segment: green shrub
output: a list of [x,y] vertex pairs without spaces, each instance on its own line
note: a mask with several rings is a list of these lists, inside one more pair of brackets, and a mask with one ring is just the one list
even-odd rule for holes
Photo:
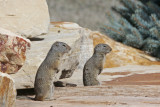
[[[113,15],[111,13],[107,13],[106,15],[108,20],[109,20],[110,24],[106,25],[105,24],[102,28],[103,32],[107,34],[107,36],[108,36],[119,42],[123,42],[122,43],[144,51],[149,54],[155,57],[160,58],[160,6],[154,3],[158,1],[159,0],[140,0],[142,1],[134,0],[119,0],[122,5],[121,7],[112,7],[113,10],[120,15],[120,19],[119,20],[115,19]],[[160,5],[160,2],[158,2],[159,3]]]

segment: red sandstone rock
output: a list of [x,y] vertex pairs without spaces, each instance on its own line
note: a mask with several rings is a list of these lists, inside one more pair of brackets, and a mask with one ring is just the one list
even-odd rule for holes
[[9,31],[4,29],[0,28],[0,72],[7,73],[16,73],[22,66],[26,58],[25,55],[27,48],[28,47],[30,47],[30,41]]

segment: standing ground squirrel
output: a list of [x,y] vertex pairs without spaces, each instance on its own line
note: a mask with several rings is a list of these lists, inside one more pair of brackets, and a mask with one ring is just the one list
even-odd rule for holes
[[110,52],[112,50],[111,47],[106,44],[98,44],[94,49],[94,53],[91,58],[87,61],[83,69],[83,82],[84,86],[88,86],[99,85],[99,81],[97,80],[97,76],[100,74],[103,69],[104,61],[105,63],[106,54]]
[[37,72],[35,79],[34,87],[36,96],[35,95],[35,100],[41,101],[46,100],[51,100],[53,99],[54,83],[54,77],[55,73],[59,72],[58,71],[59,63],[60,63],[60,59],[63,55],[65,53],[69,52],[70,48],[71,50],[70,45],[69,47],[66,43],[60,42],[55,42],[52,46],[48,53],[46,57],[38,69]]

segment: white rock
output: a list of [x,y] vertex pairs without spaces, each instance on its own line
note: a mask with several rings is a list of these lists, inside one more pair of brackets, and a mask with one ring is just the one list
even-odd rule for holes
[[15,33],[17,33],[28,38],[31,38],[42,34],[46,34],[48,32],[49,20],[49,16],[48,7],[46,1],[47,0],[0,0],[0,27],[7,29]]

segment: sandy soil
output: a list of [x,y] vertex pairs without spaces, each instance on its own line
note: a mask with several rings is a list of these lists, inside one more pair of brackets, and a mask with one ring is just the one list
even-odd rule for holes
[[[76,87],[56,87],[54,95],[55,100],[51,101],[42,101],[44,102],[38,101],[33,101],[34,95],[21,96],[17,96],[16,107],[104,107],[108,106],[119,107],[123,106],[126,107],[130,106],[137,107],[144,107],[142,106],[149,107],[160,107],[160,69],[158,72],[158,68],[152,67],[144,67],[142,68],[146,70],[144,72],[140,71],[126,71],[122,68],[124,72],[118,72],[119,67],[116,72],[115,67],[114,70],[115,72],[105,72],[101,74],[106,77],[111,76],[113,77],[116,76],[118,77],[108,81],[103,81],[101,82],[101,86],[87,87],[80,86]],[[140,74],[138,73],[133,73],[134,72],[140,72]],[[153,71],[150,74],[149,71]],[[117,76],[121,74],[121,77]]]
[[106,81],[108,82],[104,81],[103,84],[104,85],[160,85],[160,73],[152,73],[148,74],[135,74],[130,76],[124,77],[122,77],[115,79],[111,81]]
[[[27,99],[26,100],[22,99],[18,99],[16,102],[16,106],[19,107],[52,107],[50,106],[57,107],[91,107],[89,106],[96,107],[115,106],[141,106],[156,107],[160,106],[160,86],[155,85],[140,85],[142,86],[136,85],[107,85],[109,86],[93,87],[72,87],[56,88],[55,93],[55,97],[54,101],[43,101],[45,102],[31,100]],[[28,96],[29,98],[33,98],[35,96]]]

